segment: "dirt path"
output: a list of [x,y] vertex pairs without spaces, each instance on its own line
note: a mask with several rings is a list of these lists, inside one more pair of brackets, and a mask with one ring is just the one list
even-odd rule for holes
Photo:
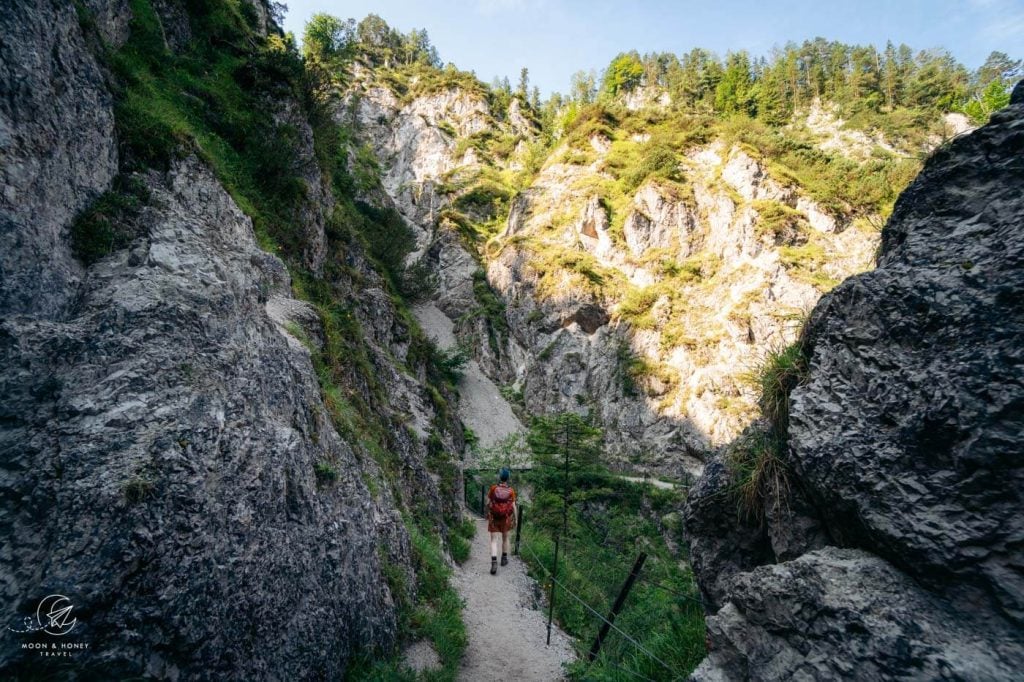
[[[489,537],[484,519],[476,519],[477,530],[468,561],[455,570],[454,583],[465,604],[463,614],[468,636],[468,644],[457,680],[468,682],[489,682],[503,680],[515,680],[523,682],[546,682],[564,679],[562,663],[574,659],[571,639],[556,626],[552,631],[551,646],[546,645],[546,614],[542,609],[541,588],[527,574],[525,566],[517,556],[511,556],[508,566],[500,567],[497,575],[490,575]],[[458,387],[460,419],[476,433],[482,446],[486,447],[511,434],[522,431],[523,427],[496,385],[483,372],[475,361],[469,361]],[[444,350],[456,346],[452,322],[436,305],[430,303],[414,307],[413,313],[427,334]],[[436,655],[422,666],[429,668]]]
[[546,612],[541,610],[540,587],[527,575],[525,566],[518,556],[510,556],[508,566],[500,567],[497,575],[490,575],[489,537],[484,520],[476,519],[477,532],[472,544],[471,553],[466,563],[456,569],[455,584],[465,603],[463,615],[469,639],[458,680],[468,682],[489,682],[493,680],[512,680],[544,682],[563,679],[562,663],[573,659],[574,655],[570,638],[554,625],[552,632],[551,645],[546,647]]

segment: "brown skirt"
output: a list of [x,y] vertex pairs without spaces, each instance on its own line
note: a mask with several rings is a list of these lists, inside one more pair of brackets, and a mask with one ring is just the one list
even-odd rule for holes
[[513,516],[509,515],[501,519],[496,519],[488,513],[488,531],[493,533],[497,532],[506,533],[511,531],[513,527]]

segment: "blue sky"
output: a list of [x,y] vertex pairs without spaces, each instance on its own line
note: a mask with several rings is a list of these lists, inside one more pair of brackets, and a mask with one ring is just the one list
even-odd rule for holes
[[545,96],[555,90],[567,92],[571,74],[579,70],[602,70],[617,53],[631,49],[681,53],[699,45],[723,55],[728,50],[746,49],[755,54],[767,54],[773,46],[819,36],[846,42],[884,46],[886,39],[906,43],[915,49],[945,47],[971,69],[978,67],[992,50],[1001,50],[1016,59],[1024,56],[1024,0],[681,0],[615,1],[601,0],[289,0],[285,28],[300,37],[306,20],[317,11],[357,19],[374,12],[401,31],[425,27],[443,59],[472,72],[488,83],[496,76],[508,76],[514,86],[522,66],[529,68],[531,83],[539,86]]

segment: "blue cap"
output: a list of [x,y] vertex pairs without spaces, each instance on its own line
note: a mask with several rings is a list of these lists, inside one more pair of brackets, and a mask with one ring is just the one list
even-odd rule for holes
[[510,475],[510,470],[506,467],[502,467],[499,473],[499,479],[504,482],[509,480]]

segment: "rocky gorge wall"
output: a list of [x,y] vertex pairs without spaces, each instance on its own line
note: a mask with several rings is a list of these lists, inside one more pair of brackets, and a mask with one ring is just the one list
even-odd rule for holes
[[[598,134],[584,141],[585,151],[557,144],[534,175],[508,201],[507,220],[490,239],[469,243],[448,217],[474,189],[460,189],[466,177],[508,174],[522,167],[521,149],[535,142],[538,131],[523,121],[517,102],[504,118],[493,112],[485,97],[454,84],[427,91],[397,92],[371,70],[358,65],[338,118],[352,125],[375,155],[381,170],[380,188],[368,195],[370,201],[393,206],[417,229],[419,250],[409,258],[426,266],[439,280],[434,302],[456,325],[457,333],[490,378],[518,398],[522,413],[593,412],[606,429],[608,453],[619,468],[685,478],[699,471],[708,452],[732,439],[754,417],[756,396],[744,377],[769,349],[787,345],[796,335],[799,321],[829,286],[869,265],[879,237],[864,220],[827,212],[797,184],[780,182],[742,148],[717,140],[690,150],[680,164],[681,184],[648,180],[627,195],[624,206],[608,206],[613,146],[643,144],[642,134],[618,143]],[[506,137],[515,151],[504,158],[489,154],[471,143],[487,135]],[[498,333],[479,295],[481,287],[493,289],[503,305]],[[484,224],[489,218],[466,211],[465,221]]]
[[884,231],[876,270],[850,278],[818,302],[803,335],[809,372],[791,394],[787,444],[782,455],[787,475],[780,503],[768,505],[763,524],[739,521],[727,456],[712,461],[687,504],[686,521],[693,565],[708,610],[709,656],[693,676],[699,680],[857,677],[864,679],[1013,679],[1024,664],[1021,498],[1024,476],[1020,458],[1024,428],[1024,363],[1021,356],[1024,333],[1024,202],[1024,86],[1018,83],[1009,106],[993,115],[990,124],[938,150],[900,200]]
[[[426,384],[424,360],[413,353],[413,330],[357,243],[347,245],[345,268],[330,284],[358,333],[350,342],[369,360],[379,391],[351,372],[344,395],[374,405],[378,430],[389,435],[389,463],[381,463],[357,431],[339,428],[336,395],[326,403],[315,359],[337,331],[325,328],[318,308],[294,297],[292,279],[282,259],[259,248],[253,225],[207,163],[184,151],[164,171],[120,167],[110,80],[93,27],[112,49],[128,35],[124,3],[90,0],[92,24],[69,3],[20,2],[0,16],[6,39],[0,47],[0,160],[0,230],[5,244],[0,259],[0,526],[5,541],[0,582],[3,625],[18,627],[46,595],[63,594],[73,606],[78,626],[62,640],[89,647],[67,659],[41,657],[21,645],[48,640],[42,634],[4,632],[0,668],[5,676],[220,678],[338,679],[356,653],[387,652],[399,637],[396,580],[415,593],[414,555],[403,513],[414,496],[443,533],[442,516],[458,508],[457,481],[446,487],[426,465],[430,432],[443,452],[461,452],[461,429]],[[118,174],[145,200],[129,218],[132,237],[127,245],[87,264],[73,254],[72,222],[113,185]],[[304,249],[293,257],[318,270],[325,259],[325,218],[334,203],[313,154],[311,130],[296,103],[281,102],[280,115],[297,129],[295,167],[304,169],[308,185],[299,219]],[[190,38],[190,17],[183,5],[156,3],[167,48],[180,49]],[[259,3],[257,15],[267,28],[267,9]]]
[[[820,278],[839,277],[865,268],[877,237],[839,222],[794,188],[784,186],[769,177],[763,165],[742,151],[717,142],[689,154],[684,169],[689,196],[669,184],[649,179],[629,199],[620,229],[613,225],[611,212],[592,186],[608,179],[604,166],[607,141],[592,139],[597,158],[588,168],[552,161],[515,203],[498,255],[488,265],[489,278],[509,303],[510,326],[519,345],[531,350],[523,378],[525,401],[530,409],[595,410],[608,430],[611,451],[623,465],[680,478],[697,471],[708,452],[726,442],[749,421],[753,398],[744,377],[768,349],[787,344],[797,331],[795,320],[819,298],[821,287],[802,269],[786,262],[787,256],[811,242],[820,252]],[[770,211],[786,211],[787,226],[770,224]]]

